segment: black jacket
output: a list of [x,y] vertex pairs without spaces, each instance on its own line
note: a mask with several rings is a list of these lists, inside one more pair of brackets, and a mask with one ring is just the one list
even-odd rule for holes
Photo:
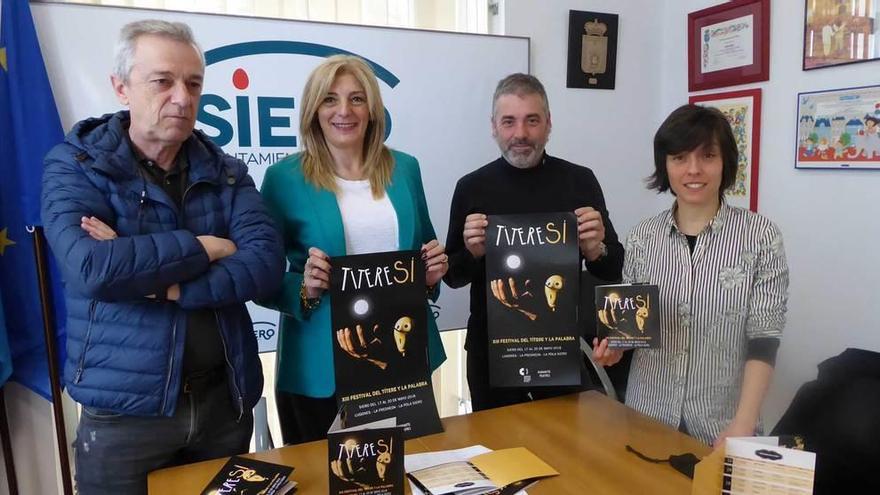
[[850,348],[839,355],[820,363],[817,379],[803,385],[773,431],[774,435],[794,434],[804,437],[806,450],[817,453],[814,494],[880,494],[880,478],[876,475],[880,467],[880,353]]

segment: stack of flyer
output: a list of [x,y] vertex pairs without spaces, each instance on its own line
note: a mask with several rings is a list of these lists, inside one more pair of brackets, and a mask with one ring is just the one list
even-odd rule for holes
[[405,459],[405,466],[413,495],[513,495],[536,483],[541,479],[560,474],[527,449],[521,447],[493,451],[485,447],[478,445],[462,449],[407,455]]
[[755,495],[808,495],[813,493],[813,489],[816,457],[815,453],[780,446],[779,437],[741,437],[728,438],[724,449],[718,449],[698,463],[696,467],[692,494]]
[[404,426],[396,426],[396,418],[388,418],[369,424],[347,429],[340,429],[341,419],[338,415],[328,433],[329,495],[404,495]]
[[297,482],[288,479],[295,468],[238,456],[232,456],[202,492],[202,495],[234,494],[239,495],[249,494],[276,495],[290,494],[296,492]]

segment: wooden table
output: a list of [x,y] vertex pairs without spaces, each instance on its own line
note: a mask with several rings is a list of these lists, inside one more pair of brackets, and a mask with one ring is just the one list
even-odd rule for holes
[[[578,495],[589,494],[690,494],[690,480],[666,464],[653,464],[640,460],[624,449],[627,444],[650,457],[665,458],[672,454],[691,452],[700,457],[709,453],[711,448],[596,392],[577,394],[442,419],[445,432],[407,441],[406,452],[413,453],[460,448],[480,444],[492,449],[525,446],[560,472],[560,476],[543,480],[529,490],[530,494]],[[300,494],[326,494],[328,489],[328,461],[326,440],[251,454],[245,456],[295,467],[292,478],[299,482]],[[148,479],[150,495],[199,494],[227,459],[218,459],[152,472]]]

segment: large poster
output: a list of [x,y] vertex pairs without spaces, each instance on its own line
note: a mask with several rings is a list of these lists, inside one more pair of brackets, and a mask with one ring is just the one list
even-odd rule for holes
[[334,335],[334,361],[338,399],[346,428],[395,417],[408,438],[442,431],[429,377],[426,293],[424,264],[417,250],[336,257],[331,259],[331,318]]
[[490,384],[498,387],[580,385],[582,361],[580,356],[577,308],[579,297],[579,253],[576,216],[572,213],[543,213],[514,215],[489,215],[486,236],[486,265]]

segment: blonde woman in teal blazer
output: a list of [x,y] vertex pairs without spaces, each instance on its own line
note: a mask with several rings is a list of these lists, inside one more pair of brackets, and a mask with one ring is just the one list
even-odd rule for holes
[[[303,151],[277,162],[266,171],[261,193],[282,234],[289,266],[281,290],[270,300],[260,304],[282,312],[277,355],[276,400],[285,444],[298,443],[324,438],[336,412],[330,307],[326,290],[329,286],[329,258],[353,253],[348,251],[347,245],[362,249],[373,241],[402,250],[420,249],[426,262],[427,296],[435,300],[439,292],[439,281],[449,268],[443,246],[438,243],[428,212],[417,159],[409,155],[388,149],[383,143],[385,130],[384,109],[375,76],[361,59],[350,56],[333,56],[317,67],[309,77],[302,100],[300,127]],[[349,232],[344,226],[347,217],[351,223],[351,205],[346,216],[339,206],[352,184],[368,187],[373,195],[365,202],[396,218],[396,229],[388,226],[388,218],[360,213]],[[426,303],[429,326],[429,359],[432,371],[446,360],[436,323]],[[379,239],[368,238],[366,244],[353,239],[356,230],[364,232],[380,231]]]

